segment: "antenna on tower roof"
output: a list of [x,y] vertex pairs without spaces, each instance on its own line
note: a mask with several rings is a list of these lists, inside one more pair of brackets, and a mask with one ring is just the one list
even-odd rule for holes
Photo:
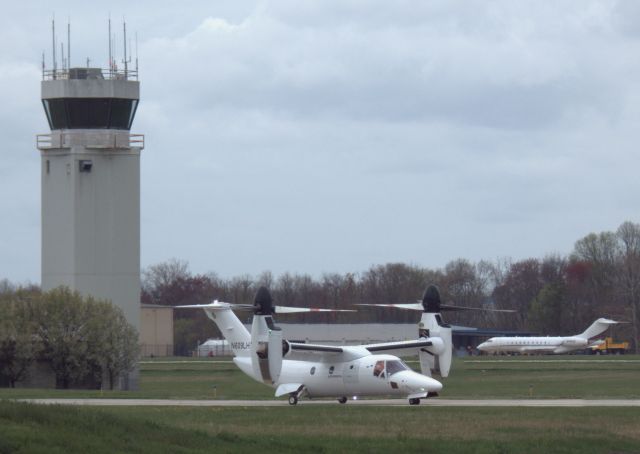
[[109,13],[108,24],[108,29],[109,47],[108,45],[109,53],[109,58],[108,62],[109,66],[109,73],[110,79],[112,76],[113,69],[112,48],[112,41],[111,24],[111,20],[110,15]]
[[53,71],[53,77],[55,80],[56,76],[57,63],[56,58],[56,48],[55,27],[55,14],[52,18],[52,49]]
[[128,74],[128,69],[127,50],[127,45],[126,26],[126,22],[123,16],[123,33],[124,55],[124,77],[126,81]]
[[136,80],[138,76],[138,41],[137,30],[135,33],[135,53],[136,55],[135,62]]
[[67,46],[67,70],[70,70],[71,63],[70,56],[70,18],[68,15],[67,34],[68,39]]

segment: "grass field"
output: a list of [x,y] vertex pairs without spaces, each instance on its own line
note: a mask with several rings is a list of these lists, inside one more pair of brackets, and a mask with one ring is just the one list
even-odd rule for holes
[[308,406],[265,408],[94,408],[55,406],[42,406],[0,401],[0,453],[27,452],[57,453],[82,452],[100,453],[115,452],[163,453],[176,452],[331,452],[512,453],[640,453],[640,428],[637,408],[470,408],[388,407],[381,409],[351,406]]
[[[360,452],[535,453],[540,452],[579,453],[640,453],[640,410],[635,408],[454,408],[421,406],[373,407],[342,405],[253,408],[189,408],[151,407],[77,408],[62,406],[39,406],[0,400],[0,453],[27,452],[155,452],[243,452],[259,450],[265,452]],[[640,357],[539,356],[535,357],[492,357],[455,359],[451,376],[444,380],[442,398],[640,398]],[[273,399],[273,390],[248,378],[227,360],[186,361],[182,358],[142,362],[140,369],[140,390],[135,392],[10,389],[0,389],[0,398],[49,397],[100,397],[218,399]]]
[[[599,357],[570,355],[558,356],[455,358],[450,376],[443,380],[444,387],[441,396],[449,398],[640,398],[640,356],[628,355],[623,356]],[[143,362],[140,367],[140,390],[135,392],[21,389],[0,389],[0,398],[59,397],[82,397],[198,399],[273,399],[273,389],[254,381],[245,375],[227,358],[219,360],[190,360],[183,358],[171,358]],[[410,366],[417,368],[419,364],[409,362]]]

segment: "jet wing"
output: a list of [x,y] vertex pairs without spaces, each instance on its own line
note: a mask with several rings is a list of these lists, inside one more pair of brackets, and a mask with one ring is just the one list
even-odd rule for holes
[[551,352],[555,350],[558,346],[556,345],[551,345],[547,346],[524,346],[519,348],[518,351],[522,353],[535,352]]

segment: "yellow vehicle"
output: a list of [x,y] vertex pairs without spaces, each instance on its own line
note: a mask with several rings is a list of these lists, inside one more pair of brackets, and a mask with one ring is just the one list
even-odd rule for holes
[[591,354],[624,354],[629,347],[629,342],[615,342],[612,337],[606,337],[604,341],[603,341],[597,345],[591,347]]

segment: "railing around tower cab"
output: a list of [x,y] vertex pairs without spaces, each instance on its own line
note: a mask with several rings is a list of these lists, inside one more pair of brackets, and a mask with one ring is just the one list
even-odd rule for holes
[[144,149],[145,138],[144,134],[130,134],[129,137],[129,143],[130,147],[135,147],[139,148]]
[[[125,139],[124,143],[118,139],[118,134],[112,134],[114,140],[100,140],[93,143],[95,141],[83,141],[82,145],[88,148],[102,148],[125,149],[137,148],[144,149],[145,145],[145,138],[144,134],[129,134]],[[72,138],[73,134],[67,134],[62,132],[58,133],[36,134],[36,147],[41,150],[45,149],[66,148],[70,148],[72,140],[66,140]]]
[[38,149],[48,148],[52,148],[53,146],[52,135],[50,134],[37,134],[36,137],[36,144]]
[[138,69],[129,69],[125,70],[114,68],[107,69],[97,68],[66,68],[64,69],[43,69],[42,74],[42,80],[48,81],[51,80],[88,79],[121,80],[138,80]]

